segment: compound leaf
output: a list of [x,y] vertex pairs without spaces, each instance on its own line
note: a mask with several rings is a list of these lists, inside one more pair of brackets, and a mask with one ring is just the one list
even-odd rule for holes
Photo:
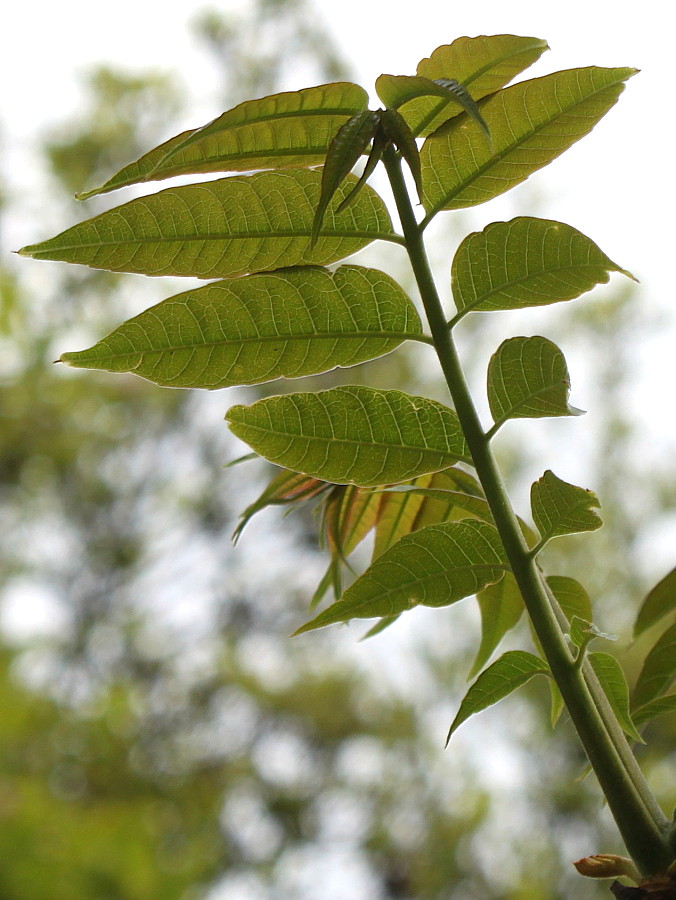
[[321,392],[289,395],[265,398],[249,406],[234,406],[226,417],[232,431],[263,457],[282,466],[334,483],[352,483],[361,486],[379,486],[411,479],[428,472],[440,470],[469,455],[455,412],[437,402],[391,390],[382,391],[360,386],[344,386]]
[[549,304],[574,299],[599,284],[608,282],[610,271],[633,277],[607,257],[590,239],[572,227],[556,221],[527,217],[518,217],[510,221],[492,223],[480,232],[472,233],[463,240],[453,259],[451,277],[453,293],[459,317],[471,311],[508,310]]
[[488,398],[496,429],[509,418],[550,417],[576,415],[582,413],[568,404],[570,382],[566,362],[562,352],[554,343],[542,337],[514,337],[503,342],[491,359],[488,368]]
[[549,670],[545,662],[537,656],[524,651],[508,651],[481,673],[466,693],[459,710],[449,730],[447,742],[460,725],[471,716],[482,711],[510,694],[538,674],[549,675]]
[[[380,196],[368,186],[354,203],[338,215],[333,215],[333,203],[327,211],[324,232],[312,251],[308,244],[320,190],[321,172],[301,169],[281,172],[263,172],[248,176],[235,176],[204,183],[171,188],[130,202],[77,225],[47,241],[23,248],[21,255],[82,264],[98,268],[157,276],[171,275],[219,278],[301,264],[328,264],[355,252],[375,239],[392,237],[390,217]],[[350,175],[336,192],[335,205],[339,204],[356,179]]]
[[318,165],[323,162],[329,143],[345,120],[366,107],[369,98],[363,88],[347,82],[337,82],[245,101],[202,127],[183,132],[145,154],[138,160],[122,169],[100,187],[79,194],[78,199],[84,199],[129,185],[163,179],[183,174],[287,168]]
[[674,568],[648,593],[639,611],[634,628],[634,636],[638,636],[669,613],[676,609],[676,568]]
[[315,374],[337,367],[351,366],[390,352],[408,337],[417,338],[423,327],[412,303],[395,281],[379,270],[346,265],[332,272],[319,267],[297,267],[217,282],[172,297],[128,321],[88,350],[63,354],[60,360],[73,366],[119,372],[131,372],[164,386],[216,389],[234,385],[251,385],[283,377],[291,378]]
[[434,607],[446,606],[474,593],[486,585],[499,579],[508,566],[497,531],[486,523],[474,520],[432,525],[407,535],[387,550],[345,591],[342,598],[298,630],[296,634],[355,618],[390,618],[418,605]]
[[610,704],[625,734],[631,739],[641,743],[645,743],[636,729],[629,711],[629,689],[622,669],[616,658],[609,654],[602,652],[588,653],[588,658]]
[[558,478],[551,470],[547,470],[541,478],[531,486],[531,505],[533,517],[541,538],[540,547],[544,546],[548,541],[557,536],[595,530],[601,527],[602,521],[597,511],[600,505],[598,498],[592,491],[575,486]]
[[[433,81],[439,79],[453,79],[463,84],[469,91],[472,97],[477,100],[500,89],[522,71],[535,62],[548,47],[546,42],[537,38],[508,35],[491,35],[493,36],[460,37],[451,44],[438,47],[429,57],[420,61],[417,68],[417,74]],[[405,103],[399,108],[415,135],[428,135],[451,117],[461,114],[462,110],[450,97],[422,96]],[[392,79],[393,75],[382,77]]]
[[647,655],[635,686],[633,694],[633,706],[642,706],[653,700],[666,690],[676,675],[676,622],[661,636]]
[[507,633],[516,626],[524,610],[524,602],[512,572],[506,572],[501,580],[482,589],[476,594],[481,616],[481,642],[468,677],[473,678],[479,673]]
[[614,104],[623,89],[623,82],[637,71],[629,68],[606,69],[590,67],[563,71],[508,87],[479,102],[479,109],[490,130],[493,147],[488,146],[481,128],[466,116],[452,118],[426,140],[421,150],[424,194],[423,198],[428,220],[440,210],[466,208],[489,200],[525,180],[529,175],[550,162],[587,133]]

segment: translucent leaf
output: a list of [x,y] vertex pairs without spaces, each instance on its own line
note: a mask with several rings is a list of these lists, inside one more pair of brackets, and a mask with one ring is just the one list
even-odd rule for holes
[[634,628],[634,636],[638,636],[665,616],[676,609],[676,568],[674,568],[652,589],[646,597],[639,611]]
[[369,98],[363,88],[347,82],[338,82],[246,101],[202,127],[179,134],[125,167],[99,188],[77,195],[79,200],[129,185],[157,180],[184,174],[310,166],[322,164],[330,142],[345,120],[366,107]]
[[486,585],[499,579],[508,566],[497,531],[485,522],[465,520],[461,522],[432,525],[406,536],[376,559],[366,572],[345,591],[342,598],[298,630],[296,634],[355,618],[389,618],[418,605],[434,607],[446,606],[474,593]]
[[548,541],[557,536],[595,530],[601,527],[602,521],[596,510],[600,507],[599,499],[592,491],[575,486],[558,478],[551,470],[547,470],[541,478],[531,486],[531,504],[533,517],[541,538],[540,545],[544,546]]
[[623,730],[628,737],[640,743],[645,743],[637,731],[629,711],[629,691],[625,676],[619,663],[612,655],[600,652],[588,653],[588,658],[610,704]]
[[484,588],[476,595],[481,615],[481,642],[468,677],[473,678],[479,673],[507,633],[517,624],[524,610],[524,602],[512,572],[506,572],[500,581]]
[[128,321],[88,350],[63,354],[60,359],[71,366],[137,374],[160,385],[212,389],[265,382],[282,377],[292,378],[320,373],[336,367],[350,366],[390,352],[407,337],[417,337],[423,329],[413,304],[394,280],[378,270],[346,265],[332,273],[320,267],[297,267],[217,282],[171,297]]
[[485,202],[525,180],[529,175],[550,162],[587,133],[614,104],[623,88],[623,81],[635,74],[635,70],[627,68],[609,69],[591,67],[560,72],[508,87],[481,101],[478,107],[491,132],[492,148],[488,146],[481,128],[465,116],[451,119],[426,140],[421,150],[425,207],[429,218],[442,209],[459,209]]
[[353,485],[339,485],[333,487],[326,505],[324,515],[324,526],[328,545],[331,551],[337,558],[342,560],[350,554],[373,527],[379,515],[380,499],[377,494],[361,490]]
[[576,415],[582,412],[568,404],[570,383],[566,362],[562,352],[553,342],[539,336],[511,338],[503,342],[491,359],[488,368],[488,398],[496,429],[509,418],[548,417]]
[[[311,246],[315,243],[321,230],[328,204],[353,167],[376,134],[381,116],[377,111],[366,110],[355,115],[340,128],[330,143],[322,172],[320,196],[316,208],[311,233]],[[360,178],[353,187],[354,192],[363,182]],[[344,206],[351,194],[347,194],[340,203]]]
[[464,239],[454,257],[451,276],[454,299],[460,316],[472,311],[508,310],[541,305],[574,299],[598,284],[606,283],[613,271],[632,277],[606,256],[589,238],[570,226],[554,221],[528,217],[518,217],[510,221],[492,223],[480,232],[472,233]]
[[676,675],[676,624],[673,624],[658,640],[646,657],[633,692],[633,706],[642,706],[653,700],[667,689]]
[[232,431],[262,456],[280,465],[331,482],[373,486],[404,481],[432,471],[443,469],[461,459],[467,459],[468,452],[455,412],[436,402],[395,391],[382,391],[360,386],[346,386],[320,392],[264,398],[249,406],[234,406],[226,417]]
[[569,623],[575,615],[590,622],[592,618],[592,610],[591,601],[587,592],[583,586],[573,578],[566,576],[550,576],[545,579]]
[[[420,61],[417,68],[417,74],[432,80],[439,79],[454,79],[466,85],[475,101],[503,87],[518,74],[535,62],[548,47],[546,42],[537,38],[508,35],[492,35],[494,36],[460,37],[451,44],[438,47],[429,57]],[[432,97],[422,97],[405,104],[400,110],[416,135],[427,135],[453,116],[461,113],[461,109],[448,100]]]
[[[97,268],[154,275],[171,275],[219,278],[301,264],[326,264],[340,259],[364,247],[374,239],[391,237],[391,221],[382,200],[369,186],[349,208],[334,217],[331,207],[327,212],[324,233],[312,251],[308,245],[315,210],[319,196],[321,172],[313,170],[290,170],[283,172],[265,172],[167,189],[132,201],[79,224],[45,242],[23,248],[21,255],[82,264]],[[336,193],[336,206],[354,182],[351,175]]]
[[415,489],[401,493],[383,492],[379,497],[379,513],[376,528],[372,559],[374,560],[402,537],[414,530],[414,525],[425,498],[416,492],[415,488],[429,486],[434,476],[430,474],[426,474],[414,480],[410,485]]
[[326,483],[289,470],[283,470],[275,475],[259,497],[242,512],[239,523],[233,534],[233,539],[236,543],[243,530],[254,515],[263,509],[273,505],[286,505],[315,497],[329,487]]
[[636,726],[639,727],[659,715],[670,712],[676,711],[676,693],[672,693],[655,699],[635,709],[632,714],[632,718]]
[[447,742],[460,725],[471,716],[482,711],[510,694],[538,674],[549,674],[549,670],[545,662],[538,657],[524,651],[508,651],[481,673],[475,682],[471,685],[464,698],[449,731]]

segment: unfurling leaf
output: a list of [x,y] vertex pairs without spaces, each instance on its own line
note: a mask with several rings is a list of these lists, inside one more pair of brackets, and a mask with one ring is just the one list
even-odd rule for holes
[[[546,42],[537,38],[508,35],[483,35],[476,37],[460,37],[451,44],[438,47],[430,56],[420,61],[417,68],[417,75],[433,80],[440,79],[453,79],[463,84],[470,92],[475,101],[502,88],[518,74],[535,62],[548,47]],[[414,134],[424,136],[429,134],[449,119],[463,111],[456,104],[443,97],[425,96],[404,103],[400,110],[408,122]]]
[[[97,268],[159,276],[168,275],[220,278],[302,264],[328,264],[355,252],[379,237],[391,236],[391,220],[380,195],[368,187],[350,208],[335,216],[332,206],[327,210],[324,234],[312,251],[307,247],[319,195],[321,173],[313,170],[289,170],[282,172],[264,172],[172,188],[130,202],[77,225],[47,241],[23,248],[20,254],[37,258],[77,263]],[[334,200],[337,206],[355,181],[350,175],[336,193]]]
[[298,630],[296,634],[356,618],[390,618],[418,605],[437,607],[446,606],[474,593],[499,578],[508,567],[497,531],[486,523],[473,520],[428,526],[404,537],[375,560],[363,575],[348,588],[340,599]]
[[475,682],[471,685],[464,698],[449,731],[447,742],[460,725],[471,716],[482,711],[510,694],[538,674],[549,675],[549,669],[543,660],[525,651],[508,651],[481,673]]
[[569,534],[595,530],[601,527],[602,521],[597,511],[600,506],[598,498],[592,491],[575,486],[558,478],[551,470],[547,470],[541,478],[531,486],[531,504],[533,517],[540,536],[540,549],[554,537]]
[[415,338],[423,331],[417,311],[396,282],[379,270],[346,265],[332,272],[319,267],[297,267],[217,282],[172,297],[129,320],[89,350],[62,354],[61,361],[76,367],[102,369],[113,372],[131,372],[164,386],[213,389],[316,374],[333,368],[351,366],[390,352],[408,337]]
[[542,337],[513,337],[503,342],[491,359],[488,369],[488,400],[495,423],[494,430],[510,418],[549,417],[577,415],[582,412],[568,404],[570,381],[564,355],[554,343]]
[[633,862],[628,858],[607,854],[596,854],[580,859],[573,863],[579,874],[592,878],[628,877],[637,882],[641,880],[641,876]]
[[414,136],[406,122],[396,109],[383,109],[381,113],[381,126],[384,133],[399,151],[406,162],[413,176],[420,201],[422,203],[422,184],[421,167],[419,151]]
[[633,706],[643,706],[657,697],[667,689],[676,675],[676,624],[673,624],[657,641],[646,657],[633,692]]
[[618,661],[610,654],[599,652],[588,653],[588,658],[606,696],[625,734],[631,739],[640,743],[645,743],[637,731],[629,711],[629,689],[622,669]]
[[226,417],[232,431],[262,456],[275,463],[333,483],[351,483],[366,487],[401,482],[429,472],[441,470],[469,456],[456,414],[450,409],[436,402],[397,391],[382,391],[360,386],[345,386],[321,392],[280,396],[262,399],[251,405],[233,407]]
[[564,71],[513,85],[479,102],[479,109],[491,132],[492,148],[488,146],[481,128],[465,116],[452,119],[427,138],[421,150],[425,206],[428,220],[441,210],[466,208],[487,201],[522,182],[531,174],[549,163],[586,134],[615,103],[623,88],[623,82],[634,74],[636,70],[628,68],[608,69],[591,67]]
[[163,179],[183,174],[235,171],[248,171],[317,165],[323,162],[330,142],[345,120],[366,107],[368,98],[363,88],[347,82],[335,82],[292,92],[279,93],[259,99],[245,101],[204,126],[178,135],[147,153],[135,162],[125,167],[100,187],[77,195],[80,200],[129,185]]
[[[336,192],[373,139],[376,134],[380,120],[380,113],[376,111],[366,110],[353,115],[338,131],[329,146],[321,178],[321,191],[313,219],[310,247],[314,246],[321,230],[328,205]],[[347,193],[342,202],[350,198]],[[354,184],[360,185],[361,180]]]
[[240,521],[233,534],[233,541],[237,542],[242,532],[252,517],[261,510],[273,505],[286,505],[313,498],[329,489],[330,485],[317,479],[283,469],[273,478],[265,489],[253,503],[246,507],[240,516]]
[[570,622],[570,639],[572,643],[576,648],[581,649],[585,648],[591,641],[597,638],[612,641],[617,641],[617,636],[600,631],[594,623],[578,616],[574,615]]
[[491,223],[483,231],[469,234],[460,245],[452,263],[451,282],[459,318],[468,312],[519,309],[575,299],[598,284],[607,283],[611,271],[633,277],[612,261],[586,236],[570,226],[555,221],[529,217],[518,217],[510,221]]
[[676,610],[676,568],[674,568],[652,589],[646,597],[639,611],[634,628],[634,634],[636,638],[650,627],[672,611]]
[[519,622],[524,610],[524,602],[512,572],[506,572],[501,580],[486,587],[476,594],[481,616],[481,642],[467,679],[474,678],[482,669],[504,637]]

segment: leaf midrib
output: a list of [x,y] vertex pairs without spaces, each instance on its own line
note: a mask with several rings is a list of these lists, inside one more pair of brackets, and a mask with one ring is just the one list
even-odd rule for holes
[[[420,340],[421,332],[407,332],[385,331],[381,332],[367,331],[352,332],[320,333],[309,332],[296,334],[253,336],[207,340],[200,343],[187,342],[183,344],[170,345],[140,349],[132,349],[113,354],[99,355],[92,354],[90,358],[100,361],[118,358],[122,356],[135,355],[162,354],[176,351],[218,347],[232,345],[271,343],[285,343],[295,341],[335,340],[339,339],[358,340],[370,339],[379,340]],[[77,356],[88,351],[80,351]]]

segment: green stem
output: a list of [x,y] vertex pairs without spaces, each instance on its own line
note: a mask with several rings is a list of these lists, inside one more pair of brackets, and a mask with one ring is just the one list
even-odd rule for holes
[[391,148],[384,154],[384,161],[399,214],[409,257],[425,310],[438,357],[480,481],[482,485],[505,550],[538,638],[577,732],[630,854],[641,872],[648,875],[665,871],[674,857],[666,837],[666,819],[653,798],[637,764],[629,772],[623,751],[616,746],[617,732],[606,725],[606,709],[602,715],[585,677],[587,667],[578,668],[569,650],[555,610],[550,602],[546,584],[526,544],[471,396],[429,265],[422,237],[422,225],[418,224],[404,180],[399,157]]

